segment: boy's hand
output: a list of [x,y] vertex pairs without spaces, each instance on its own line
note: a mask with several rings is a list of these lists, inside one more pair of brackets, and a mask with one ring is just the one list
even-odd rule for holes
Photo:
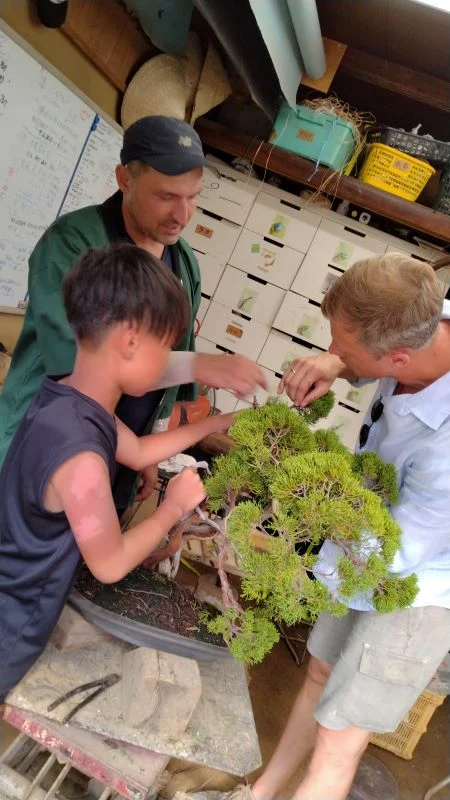
[[158,480],[158,465],[151,465],[144,468],[141,472],[139,489],[134,502],[141,502],[150,496],[157,484]]
[[236,417],[236,413],[228,413],[226,414],[220,414],[213,417],[214,423],[214,431],[217,433],[226,433],[230,427],[234,424]]
[[169,481],[166,491],[164,501],[171,505],[174,509],[178,509],[178,520],[187,513],[191,511],[205,499],[206,493],[201,479],[196,471],[191,468],[187,468],[177,475]]

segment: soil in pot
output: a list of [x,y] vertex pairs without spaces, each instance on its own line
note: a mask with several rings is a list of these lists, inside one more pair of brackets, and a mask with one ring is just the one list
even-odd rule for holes
[[101,584],[84,565],[74,588],[93,603],[115,614],[186,637],[225,648],[226,644],[221,636],[209,633],[206,627],[198,618],[199,612],[206,610],[214,616],[214,610],[197,602],[188,589],[156,573],[150,572],[143,568],[137,568],[116,584]]

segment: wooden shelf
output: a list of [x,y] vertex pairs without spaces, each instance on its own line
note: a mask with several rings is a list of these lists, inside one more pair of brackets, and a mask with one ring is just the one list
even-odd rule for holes
[[315,164],[309,160],[260,140],[254,139],[206,119],[200,119],[195,126],[205,147],[211,147],[234,156],[245,157],[256,165],[294,181],[318,189],[328,177],[330,179],[326,188],[326,193],[350,201],[354,204],[374,213],[446,242],[450,242],[450,217],[420,204],[407,201],[363,183],[354,178],[343,176],[332,176],[332,171],[324,167],[315,168]]

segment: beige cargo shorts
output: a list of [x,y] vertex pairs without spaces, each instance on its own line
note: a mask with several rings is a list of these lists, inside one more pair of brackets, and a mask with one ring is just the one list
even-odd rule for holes
[[450,648],[450,609],[432,606],[405,609],[388,614],[351,610],[343,617],[337,618],[327,614],[320,615],[310,635],[307,646],[311,656],[334,665],[315,712],[316,719],[322,726],[334,730],[341,730],[352,724],[372,732],[383,733],[394,730],[431,679]]

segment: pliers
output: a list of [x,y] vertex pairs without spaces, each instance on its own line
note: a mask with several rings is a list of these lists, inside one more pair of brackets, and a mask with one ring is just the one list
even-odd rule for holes
[[111,674],[106,677],[83,684],[69,691],[53,702],[48,706],[47,711],[51,711],[72,697],[78,694],[91,689],[96,689],[73,708],[62,720],[60,724],[66,724],[73,718],[76,713],[91,702],[108,688],[114,685],[120,680],[120,676],[116,674]]

